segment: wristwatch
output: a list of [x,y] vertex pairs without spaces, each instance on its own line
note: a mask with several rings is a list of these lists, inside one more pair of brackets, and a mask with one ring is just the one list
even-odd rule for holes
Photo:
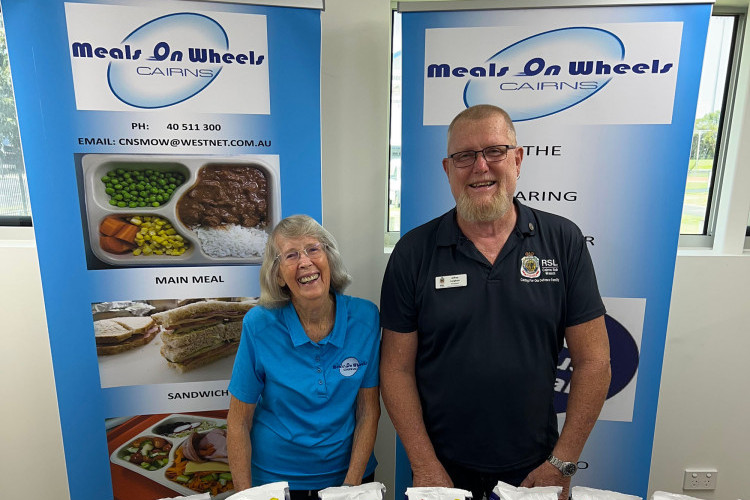
[[578,468],[576,463],[572,462],[567,462],[563,461],[551,454],[547,460],[562,473],[563,476],[568,477],[572,476],[576,473]]

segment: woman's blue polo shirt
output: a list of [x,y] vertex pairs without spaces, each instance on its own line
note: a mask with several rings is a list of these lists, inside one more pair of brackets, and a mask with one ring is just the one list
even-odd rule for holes
[[[336,293],[336,314],[334,328],[328,336],[316,343],[307,337],[291,302],[282,308],[270,309],[258,306],[251,309],[244,318],[242,335],[229,388],[232,395],[243,402],[256,405],[251,433],[252,451],[251,463],[253,486],[279,481],[288,481],[291,489],[318,489],[342,484],[349,466],[355,421],[356,400],[359,389],[378,386],[380,331],[378,309],[372,302]],[[371,454],[364,476],[373,473],[377,462]]]

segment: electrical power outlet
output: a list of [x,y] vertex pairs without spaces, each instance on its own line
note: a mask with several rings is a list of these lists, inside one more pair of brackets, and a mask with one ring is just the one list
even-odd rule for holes
[[718,472],[716,469],[686,469],[684,472],[684,477],[683,490],[715,490],[716,488]]

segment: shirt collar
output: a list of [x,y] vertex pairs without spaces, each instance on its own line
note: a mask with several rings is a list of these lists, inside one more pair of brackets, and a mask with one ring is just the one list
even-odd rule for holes
[[[465,238],[462,233],[457,223],[456,216],[456,207],[442,216],[439,222],[436,240],[437,246],[450,246],[457,245],[461,237]],[[516,230],[524,236],[535,236],[537,229],[537,223],[536,218],[532,210],[514,198],[513,203],[517,208],[518,215],[516,223]]]
[[[343,298],[339,293],[335,293],[336,307],[336,312],[334,325],[332,331],[325,337],[318,342],[317,345],[331,344],[337,347],[342,347],[344,343],[347,329],[347,314],[343,302]],[[306,334],[291,301],[284,306],[283,313],[293,346],[298,347],[306,343],[315,344]]]
[[514,203],[518,209],[518,215],[516,223],[516,230],[520,232],[524,236],[534,236],[538,230],[537,225],[537,221],[534,212],[528,207],[522,204],[516,199],[514,199]]

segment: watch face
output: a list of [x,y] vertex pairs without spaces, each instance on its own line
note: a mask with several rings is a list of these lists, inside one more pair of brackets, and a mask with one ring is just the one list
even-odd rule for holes
[[565,462],[567,463],[564,463],[561,470],[564,476],[571,476],[575,474],[577,470],[577,466],[575,463],[569,462]]

